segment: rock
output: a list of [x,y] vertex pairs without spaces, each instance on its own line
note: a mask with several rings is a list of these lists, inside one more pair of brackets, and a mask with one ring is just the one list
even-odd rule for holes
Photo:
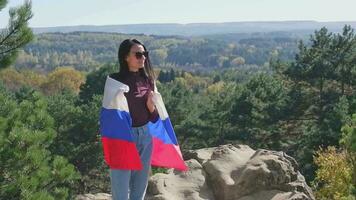
[[308,198],[305,194],[290,192],[285,192],[277,190],[269,190],[267,191],[261,191],[252,195],[246,196],[239,199],[240,200],[255,200],[259,199],[278,200],[283,200],[287,199],[292,200],[307,200],[311,198]]
[[157,174],[151,177],[148,188],[147,199],[152,200],[178,200],[182,199],[197,200],[266,200],[294,200],[315,199],[303,176],[299,173],[297,162],[291,157],[282,152],[271,151],[261,149],[256,151],[245,145],[223,145],[218,147],[196,150],[188,152],[184,157],[191,159],[185,162],[189,165],[189,172],[181,172],[172,170],[167,174]]
[[190,170],[186,172],[171,170],[169,174],[157,174],[150,178],[149,183],[146,199],[153,200],[172,200],[189,199],[193,200],[214,199],[213,193],[208,186],[206,180],[206,175],[201,165],[198,161],[192,159],[185,162],[189,166]]

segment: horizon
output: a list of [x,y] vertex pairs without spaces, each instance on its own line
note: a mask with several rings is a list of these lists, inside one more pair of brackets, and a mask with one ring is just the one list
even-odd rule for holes
[[[153,24],[195,24],[224,23],[245,22],[249,23],[256,22],[277,22],[312,21],[321,23],[332,22],[356,22],[356,13],[354,9],[356,6],[356,1],[352,0],[340,0],[336,2],[326,2],[322,0],[301,0],[297,2],[289,2],[282,0],[274,0],[270,1],[262,0],[252,0],[248,2],[241,0],[226,0],[222,3],[217,1],[209,1],[197,0],[193,2],[186,0],[167,2],[163,0],[139,0],[135,1],[123,0],[107,0],[104,2],[79,0],[75,1],[64,0],[53,2],[46,0],[32,0],[32,9],[34,16],[30,21],[29,26],[35,28],[74,26],[99,26],[122,25]],[[8,11],[10,7],[15,7],[23,4],[24,0],[10,0],[6,7],[0,13],[0,28],[4,28],[8,23]]]
[[216,22],[199,22],[185,23],[173,22],[171,23],[167,22],[147,23],[143,23],[123,24],[104,24],[100,25],[92,24],[87,24],[69,25],[65,25],[51,26],[45,27],[47,26],[42,27],[38,27],[30,26],[32,28],[47,28],[62,27],[66,27],[85,26],[118,26],[137,25],[170,25],[168,24],[181,25],[200,24],[213,24],[232,23],[271,23],[296,22],[307,22],[326,23],[341,23],[345,22],[352,23],[356,23],[356,19],[355,21],[326,21],[306,20],[290,20],[272,21],[268,20],[266,21],[260,20],[262,21],[236,21]]

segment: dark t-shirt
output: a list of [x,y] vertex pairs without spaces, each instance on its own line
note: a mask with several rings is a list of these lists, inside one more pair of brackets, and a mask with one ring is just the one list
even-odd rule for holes
[[151,114],[146,105],[147,99],[150,92],[154,90],[153,85],[147,78],[141,76],[139,72],[129,72],[124,78],[120,77],[118,73],[110,74],[109,76],[114,79],[119,81],[129,86],[129,92],[125,93],[124,94],[127,100],[130,114],[132,119],[132,126],[137,127],[142,126],[149,122],[149,121],[154,122],[158,119],[158,114],[156,109]]

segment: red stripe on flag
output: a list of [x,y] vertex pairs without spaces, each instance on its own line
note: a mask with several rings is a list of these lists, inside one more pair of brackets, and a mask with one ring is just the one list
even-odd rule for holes
[[163,143],[162,141],[154,137],[153,138],[153,148],[151,164],[152,165],[161,167],[172,168],[183,171],[187,171],[188,169],[181,155],[181,152],[178,145],[168,144]]
[[102,141],[104,154],[104,158],[107,164],[109,165],[110,169],[133,170],[140,170],[143,168],[135,143],[122,140],[103,137],[102,136]]

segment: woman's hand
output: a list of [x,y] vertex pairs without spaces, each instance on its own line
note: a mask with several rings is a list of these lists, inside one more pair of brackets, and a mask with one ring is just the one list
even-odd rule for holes
[[148,95],[146,105],[148,109],[150,112],[150,113],[154,112],[155,108],[155,106],[152,99],[153,99],[153,91],[150,91]]

